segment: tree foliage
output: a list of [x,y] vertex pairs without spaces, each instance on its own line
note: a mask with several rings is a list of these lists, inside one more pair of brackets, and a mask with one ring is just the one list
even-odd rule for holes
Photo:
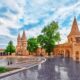
[[28,41],[28,46],[27,47],[28,51],[32,53],[33,52],[35,52],[38,47],[38,43],[36,38],[29,38]]
[[42,47],[43,48],[46,50],[46,53],[47,51],[50,56],[50,51],[51,53],[55,45],[55,43],[59,41],[60,39],[60,35],[58,30],[59,28],[58,23],[54,22],[52,22],[52,23],[44,27],[42,31],[42,35],[39,35],[37,38],[38,41]]
[[12,41],[9,41],[9,42],[5,50],[5,53],[9,53],[11,55],[14,51],[15,53],[15,48]]

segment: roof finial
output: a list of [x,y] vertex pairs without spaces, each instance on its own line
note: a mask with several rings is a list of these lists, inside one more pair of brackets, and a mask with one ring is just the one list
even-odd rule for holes
[[20,34],[18,34],[18,38],[16,39],[20,40],[21,38],[20,39]]

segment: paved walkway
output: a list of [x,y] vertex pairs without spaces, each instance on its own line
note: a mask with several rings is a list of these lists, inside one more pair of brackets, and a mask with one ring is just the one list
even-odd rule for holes
[[[19,69],[13,70],[14,71],[6,72],[6,73],[0,74],[0,80],[2,79],[2,80],[5,79],[6,80],[7,79],[7,77],[14,76],[14,75],[17,75],[17,74],[22,72],[23,73],[25,71],[33,67],[38,65],[38,64],[41,64],[43,61],[45,61],[45,58],[42,57],[28,57],[28,58],[18,58],[18,59],[16,59],[16,60],[14,58],[9,58],[7,60],[4,60],[9,63],[9,65],[6,65],[6,67],[9,67],[9,68],[18,68]],[[14,61],[15,60],[15,61]]]
[[[51,59],[47,59],[47,61],[41,65],[38,66],[38,68],[36,67],[33,68],[28,71],[27,72],[27,76],[26,74],[27,78],[24,80],[80,80],[80,62],[76,62],[71,59],[65,58],[49,58]],[[33,76],[28,76],[31,75]]]
[[[42,64],[38,64],[40,65],[31,68],[27,70],[22,71],[18,73],[12,75],[5,78],[1,79],[0,80],[80,80],[80,62],[76,62],[71,59],[66,58],[62,58],[58,57],[60,58],[56,57],[58,58],[49,58]],[[24,67],[25,63],[25,61],[21,66],[23,65]]]

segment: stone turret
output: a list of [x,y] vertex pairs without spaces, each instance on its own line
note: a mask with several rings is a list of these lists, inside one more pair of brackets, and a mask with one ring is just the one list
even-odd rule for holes
[[19,54],[20,56],[21,52],[21,41],[20,34],[18,34],[17,43],[16,50],[16,54]]
[[77,21],[76,18],[74,18],[72,26],[71,31],[68,36],[68,40],[70,43],[75,42],[75,38],[78,34],[79,36],[80,34],[78,27]]
[[25,32],[26,31],[23,31],[22,38],[21,39],[22,45],[26,50],[27,42]]
[[22,39],[22,40],[26,40],[25,30],[24,32],[23,30]]
[[21,41],[20,34],[18,34],[17,42],[18,46],[21,46]]
[[71,31],[69,35],[69,36],[74,35],[80,34],[78,27],[78,25],[75,17],[72,25]]

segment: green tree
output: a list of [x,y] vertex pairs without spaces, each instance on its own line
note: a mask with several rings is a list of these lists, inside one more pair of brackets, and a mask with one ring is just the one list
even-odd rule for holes
[[58,23],[54,22],[52,22],[52,23],[43,28],[42,33],[42,35],[39,35],[37,38],[37,39],[40,44],[46,51],[46,53],[47,51],[49,56],[55,46],[56,42],[58,42],[60,39],[60,35],[58,30],[59,28]]
[[12,41],[9,41],[9,42],[5,50],[5,53],[9,53],[11,55],[14,51],[15,53],[15,48]]
[[38,47],[38,43],[36,38],[32,38],[28,39],[27,43],[28,41],[28,46],[27,47],[28,51],[32,53],[35,52]]
[[39,44],[43,49],[44,47],[44,43],[46,39],[44,35],[39,35],[37,38],[37,40]]

